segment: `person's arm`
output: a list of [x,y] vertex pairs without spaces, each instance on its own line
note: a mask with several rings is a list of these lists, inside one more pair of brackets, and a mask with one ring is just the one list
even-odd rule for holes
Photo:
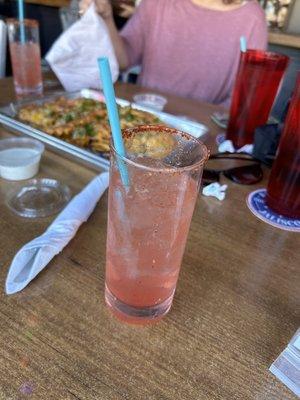
[[121,70],[125,70],[127,69],[129,65],[129,61],[123,38],[122,37],[119,33],[115,24],[113,17],[109,17],[111,18],[105,20],[114,48],[119,65],[119,66]]
[[[149,24],[151,11],[151,7],[155,7],[152,1],[143,0],[137,8],[122,30],[118,32],[111,13],[106,21],[115,49],[120,65],[121,69],[126,69],[129,67],[137,65],[142,65],[145,50],[147,43],[147,37],[150,33]],[[105,1],[103,0],[96,0],[97,3]]]
[[120,69],[124,70],[131,66],[142,64],[143,55],[146,43],[146,39],[149,29],[148,21],[150,20],[149,15],[150,7],[153,7],[153,3],[146,0],[143,0],[136,10],[136,11],[126,24],[122,31],[119,33],[114,21],[112,7],[109,0],[80,0],[80,9],[83,13],[88,7],[94,1],[98,13],[104,20],[106,22],[119,65]]
[[119,34],[122,36],[126,51],[128,57],[129,67],[139,65],[143,66],[143,61],[146,48],[147,50],[148,39],[151,34],[151,21],[155,20],[156,1],[150,0],[142,0],[136,8],[134,13]]
[[[119,33],[115,24],[113,17],[113,13],[111,3],[107,0],[94,0],[96,10],[106,23],[110,36],[116,55],[119,65],[120,69],[124,70],[128,68],[129,62],[127,53],[126,48],[124,44],[124,40]],[[79,5],[81,13],[84,13],[91,4],[93,0],[81,0]]]

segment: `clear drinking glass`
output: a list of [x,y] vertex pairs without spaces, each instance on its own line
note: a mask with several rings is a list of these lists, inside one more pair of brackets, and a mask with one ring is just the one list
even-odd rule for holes
[[299,73],[297,82],[292,100],[290,104],[289,109],[284,128],[279,145],[276,158],[272,167],[267,189],[267,195],[266,199],[267,205],[277,213],[292,218],[300,218],[300,73]]
[[[204,164],[208,157],[208,150],[202,143],[193,137],[177,130],[165,127],[148,125],[124,130],[123,137],[127,150],[127,157],[120,157],[112,145],[111,152],[108,217],[105,300],[108,305],[116,316],[125,321],[144,324],[159,319],[169,311],[172,303],[190,224],[197,197]],[[129,187],[123,185],[119,170],[120,163],[126,169],[129,177]],[[171,151],[163,147],[170,140],[174,145]],[[147,155],[147,146],[158,151]],[[135,143],[141,143],[140,149],[133,150]],[[161,143],[155,143],[157,137],[161,138]]]
[[235,147],[239,148],[247,144],[252,144],[254,140],[254,132],[257,127],[266,123],[285,71],[289,61],[289,57],[279,54],[257,50],[249,50],[245,52],[241,52],[241,57],[234,88],[231,104],[229,121],[226,136],[226,138],[232,141]]
[[16,19],[8,19],[7,21],[10,53],[12,65],[14,83],[16,94],[20,96],[35,95],[41,94],[43,89],[41,67],[41,58],[39,36],[39,26],[37,21],[26,19],[22,22]]

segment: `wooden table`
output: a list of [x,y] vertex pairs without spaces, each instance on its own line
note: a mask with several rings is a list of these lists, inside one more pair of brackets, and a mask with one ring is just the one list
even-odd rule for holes
[[[245,198],[250,191],[266,185],[265,181],[254,187],[242,187],[226,181],[229,186],[226,200],[222,203],[217,200],[199,196],[191,228],[173,307],[168,316],[158,324],[147,328],[124,325],[110,315],[103,301],[107,200],[106,194],[101,200],[87,223],[82,226],[74,239],[25,290],[16,295],[6,296],[3,289],[9,265],[16,252],[22,245],[43,232],[53,218],[28,220],[14,216],[5,205],[6,193],[17,184],[0,180],[0,257],[1,261],[0,336],[0,399],[63,400],[75,399],[88,400],[249,400],[287,400],[296,398],[267,370],[289,341],[299,325],[299,235],[275,229],[255,218],[247,209]],[[80,190],[96,173],[47,150],[42,162],[40,176],[56,178],[69,185],[74,193]],[[191,116],[209,125],[211,132],[208,142],[212,148],[217,129],[210,123],[209,115],[216,107],[170,96],[167,111]],[[1,104],[8,102],[13,94],[10,80],[0,81]],[[135,86],[119,84],[117,88],[117,95],[130,99],[133,93],[142,89]]]

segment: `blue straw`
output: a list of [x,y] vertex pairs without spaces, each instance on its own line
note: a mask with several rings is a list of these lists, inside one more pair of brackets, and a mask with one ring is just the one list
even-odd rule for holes
[[240,48],[241,52],[246,52],[247,50],[247,41],[245,37],[246,36],[241,36],[240,39]]
[[[98,61],[102,82],[104,95],[105,97],[109,120],[111,128],[114,145],[118,155],[125,158],[126,154],[122,136],[119,117],[116,101],[115,95],[109,63],[107,57],[100,57]],[[118,159],[118,164],[122,181],[124,186],[129,186],[129,179],[128,172],[127,168],[122,159]]]
[[20,29],[21,43],[24,44],[25,42],[25,34],[24,17],[24,4],[23,0],[18,0],[18,16],[20,25]]

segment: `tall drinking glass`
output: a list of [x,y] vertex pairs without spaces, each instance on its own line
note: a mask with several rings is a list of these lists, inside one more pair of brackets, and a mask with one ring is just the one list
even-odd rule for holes
[[276,158],[272,167],[271,173],[268,184],[266,201],[268,206],[277,213],[292,218],[300,218],[300,74],[299,74],[294,94],[289,109],[284,128],[280,141]]
[[[119,156],[112,145],[111,152],[108,217],[106,273],[106,283],[105,296],[106,302],[116,316],[128,322],[145,324],[158,319],[165,315],[171,307],[191,220],[197,197],[204,164],[208,157],[207,148],[199,141],[191,136],[171,128],[150,125],[124,130],[123,137],[127,151],[127,158]],[[120,162],[129,174],[129,188],[123,185],[119,171]]]
[[39,30],[38,21],[26,19],[23,22],[16,19],[7,19],[10,54],[12,65],[15,90],[17,95],[21,96],[34,95],[38,95],[42,93],[43,86],[42,84],[41,59],[39,37]]
[[257,127],[266,123],[277,93],[281,81],[288,64],[289,58],[284,55],[256,50],[248,50],[245,52],[241,52],[241,57],[233,93],[231,105],[229,122],[226,135],[226,138],[232,141],[235,147],[239,148],[254,141],[254,132]]

